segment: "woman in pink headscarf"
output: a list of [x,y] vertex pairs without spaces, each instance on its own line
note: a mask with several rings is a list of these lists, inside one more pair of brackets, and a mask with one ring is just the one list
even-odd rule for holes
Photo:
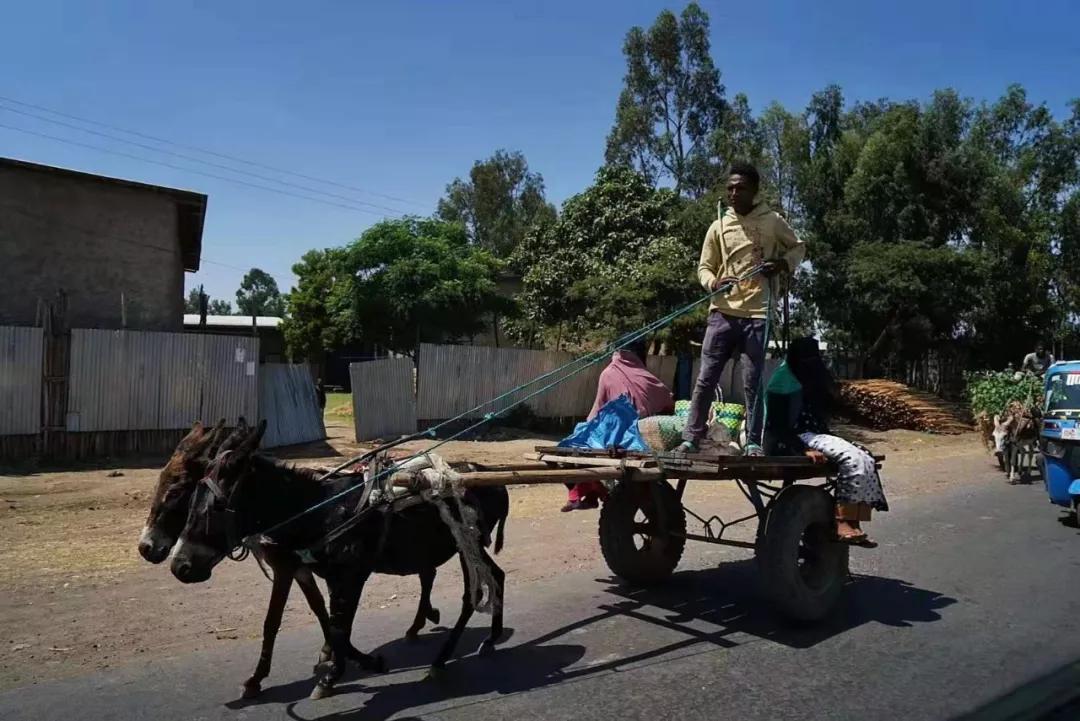
[[[645,361],[647,349],[644,340],[639,340],[614,353],[609,364],[600,375],[596,398],[587,420],[592,420],[606,403],[626,394],[641,418],[657,415],[674,413],[674,401],[671,391],[653,374],[646,368]],[[590,481],[573,485],[567,483],[569,490],[568,502],[561,508],[563,512],[597,508],[600,501],[606,499],[606,489],[600,481]]]

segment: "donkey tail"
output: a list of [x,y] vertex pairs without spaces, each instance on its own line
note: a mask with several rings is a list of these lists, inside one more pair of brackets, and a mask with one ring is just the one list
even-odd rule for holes
[[498,522],[494,547],[494,553],[497,554],[501,551],[504,545],[504,532],[507,516],[504,515]]

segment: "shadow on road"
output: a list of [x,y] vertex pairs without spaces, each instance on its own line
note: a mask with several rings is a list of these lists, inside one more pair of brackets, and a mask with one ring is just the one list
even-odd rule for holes
[[[360,681],[338,685],[338,694],[368,692],[358,707],[319,716],[306,709],[302,717],[336,721],[382,721],[406,710],[455,699],[522,692],[593,676],[611,670],[662,662],[662,658],[733,648],[745,642],[747,635],[796,648],[808,648],[871,621],[899,628],[940,620],[942,610],[957,602],[954,598],[895,579],[855,575],[834,615],[813,626],[795,626],[785,623],[763,605],[755,592],[757,577],[752,560],[724,564],[717,568],[676,573],[662,589],[629,589],[611,578],[597,579],[606,584],[609,597],[581,619],[514,646],[502,646],[490,659],[471,655],[486,635],[486,627],[471,628],[462,639],[458,659],[449,664],[443,680],[412,680],[367,686]],[[656,625],[681,636],[678,641],[663,643],[633,655],[579,664],[589,653],[586,644],[565,642],[588,638],[579,632],[615,618]],[[378,649],[396,671],[421,667],[429,663],[445,630],[425,636],[426,642],[411,644],[397,640]],[[227,704],[234,709],[265,703],[290,703],[290,716],[301,718],[291,706],[309,694],[315,681],[310,678],[266,690],[259,700]]]
[[898,628],[937,621],[941,618],[939,611],[957,602],[954,598],[932,591],[916,587],[902,580],[866,575],[853,575],[836,610],[821,622],[812,625],[787,623],[761,601],[757,591],[759,579],[753,560],[725,564],[719,568],[677,573],[664,587],[653,589],[631,589],[620,585],[613,579],[606,579],[612,585],[608,592],[624,600],[611,605],[613,611],[638,618],[649,608],[669,612],[659,620],[654,613],[642,619],[674,628],[683,627],[694,620],[702,620],[721,627],[724,637],[741,632],[796,648],[806,648],[871,621]]

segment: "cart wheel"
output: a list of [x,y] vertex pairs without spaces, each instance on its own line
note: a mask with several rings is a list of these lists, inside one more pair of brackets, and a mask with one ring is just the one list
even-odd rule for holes
[[[681,558],[685,544],[686,521],[685,513],[673,488],[664,481],[652,483],[626,482],[617,485],[601,509],[599,524],[599,536],[602,553],[610,570],[625,581],[634,585],[651,585],[664,581],[673,573]],[[665,519],[669,535],[659,534],[660,510]],[[658,500],[663,509],[657,507]]]
[[834,500],[825,490],[816,487],[795,485],[782,490],[771,503],[767,517],[760,522],[766,526],[764,532],[760,533],[756,554],[763,594],[782,614],[796,621],[816,621],[827,615],[837,601],[848,576],[849,546],[834,541]]

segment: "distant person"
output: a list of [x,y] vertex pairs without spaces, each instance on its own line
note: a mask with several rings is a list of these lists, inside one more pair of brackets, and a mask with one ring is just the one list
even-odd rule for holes
[[325,411],[326,401],[326,392],[321,378],[318,378],[315,385],[317,401],[321,411]]
[[[587,420],[592,420],[604,405],[626,394],[641,418],[674,413],[674,399],[672,393],[663,382],[648,370],[645,363],[647,348],[645,340],[639,340],[614,353],[608,365],[601,373],[594,403]],[[575,484],[567,484],[569,491],[568,500],[562,508],[563,512],[597,508],[606,495],[606,487],[597,480]]]
[[706,290],[712,292],[760,265],[761,275],[739,282],[727,292],[713,297],[702,347],[700,371],[693,392],[683,443],[678,450],[685,453],[698,453],[700,441],[706,436],[709,411],[726,364],[739,352],[744,356],[743,371],[744,395],[747,408],[747,440],[743,453],[750,456],[762,456],[762,416],[758,393],[766,352],[765,332],[769,292],[775,300],[777,292],[772,279],[775,275],[793,273],[805,256],[805,247],[785,220],[757,198],[760,186],[759,171],[750,163],[736,163],[730,167],[726,187],[728,210],[708,229],[701,252],[698,270],[699,281]]
[[1055,360],[1053,355],[1046,351],[1044,343],[1040,341],[1036,343],[1035,351],[1025,356],[1022,363],[1021,370],[1024,372],[1032,373],[1039,376],[1043,376],[1048,368],[1054,364]]

